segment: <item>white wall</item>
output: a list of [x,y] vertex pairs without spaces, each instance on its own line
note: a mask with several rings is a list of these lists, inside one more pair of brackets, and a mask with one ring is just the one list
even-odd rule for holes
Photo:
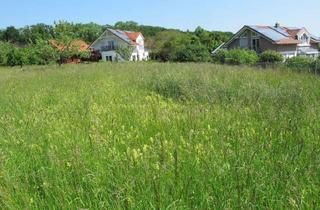
[[[119,60],[120,61],[125,61],[114,51],[101,51],[102,47],[103,47],[107,46],[109,41],[114,41],[116,47],[119,46],[124,47],[129,45],[129,44],[111,33],[107,31],[91,46],[91,49],[96,51],[100,51],[102,56],[102,61],[107,61],[107,56],[111,56],[113,61]],[[140,45],[134,46],[133,52],[131,56],[130,61],[144,61],[149,59],[149,54],[146,50],[145,52],[144,44],[144,40],[142,36],[141,35],[137,38],[136,42]]]
[[102,52],[101,53],[102,57],[102,61],[110,61],[109,59],[110,55],[112,58],[112,62],[118,61],[122,62],[120,61],[124,61],[125,60],[114,51],[104,51]]

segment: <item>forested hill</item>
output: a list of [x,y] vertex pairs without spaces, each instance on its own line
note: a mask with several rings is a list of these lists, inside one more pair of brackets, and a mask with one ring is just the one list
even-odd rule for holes
[[12,26],[0,30],[0,45],[6,44],[7,49],[9,44],[16,48],[34,47],[38,43],[45,43],[42,41],[47,41],[53,39],[59,40],[67,38],[70,40],[80,39],[89,44],[99,37],[102,32],[108,27],[115,28],[123,30],[138,31],[142,32],[146,39],[146,47],[151,49],[153,59],[164,61],[208,61],[211,59],[210,52],[227,40],[233,35],[229,32],[208,31],[200,27],[199,27],[194,31],[183,31],[175,29],[168,29],[163,27],[139,25],[138,23],[132,21],[124,22],[119,22],[113,25],[101,25],[94,23],[89,23],[85,24],[79,23],[72,23],[64,21],[54,22],[54,25],[38,24],[30,26],[26,26],[22,28],[16,28]]

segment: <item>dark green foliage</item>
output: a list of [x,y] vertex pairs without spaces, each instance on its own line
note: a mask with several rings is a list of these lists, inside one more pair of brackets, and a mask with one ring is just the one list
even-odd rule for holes
[[14,43],[18,43],[20,41],[20,37],[19,30],[14,27],[15,26],[9,26],[11,27],[7,27],[2,33],[2,37],[1,35],[2,40],[1,41],[11,42]]
[[284,59],[283,55],[278,52],[274,51],[267,51],[263,52],[260,56],[260,62],[265,63],[279,63],[284,61]]
[[216,53],[213,57],[214,62],[222,64],[239,65],[253,65],[257,63],[259,59],[259,58],[256,52],[251,50],[234,49],[226,51],[227,50],[221,50]]
[[28,45],[27,47],[22,48],[18,48],[12,44],[0,42],[0,65],[3,66],[12,66],[21,65],[19,66],[28,65],[44,65],[48,64],[57,60],[57,52],[47,41],[41,40],[37,40],[36,43]]
[[9,51],[10,53],[12,48],[13,48],[12,44],[5,42],[1,42],[0,40],[0,66],[6,66],[7,64],[8,57]]
[[112,28],[120,29],[121,30],[134,31],[138,31],[142,33],[147,39],[150,37],[156,36],[159,32],[168,30],[162,27],[152,26],[139,25],[138,23],[131,21],[124,22],[120,21],[121,22],[117,22],[114,26],[109,26]]
[[258,56],[255,51],[250,50],[246,50],[234,49],[236,50],[232,50],[228,51],[225,61],[227,64],[236,65],[253,65],[257,63],[259,59]]
[[318,73],[319,75],[320,71],[320,57],[319,57],[311,63],[311,68],[314,73]]
[[299,56],[300,57],[295,57],[287,59],[286,62],[287,67],[296,71],[301,71],[299,72],[306,71],[310,71],[312,62],[315,61],[312,58]]
[[30,56],[29,58],[30,64],[45,65],[54,62],[58,60],[58,51],[50,44],[46,41],[39,39],[41,40],[37,40],[36,43],[29,47],[30,51]]
[[48,25],[40,23],[40,24],[33,25],[31,26],[27,26],[22,29],[21,30],[21,37],[20,42],[24,44],[32,43],[36,43],[38,39],[39,40],[48,40],[53,38],[54,34],[54,30],[53,26]]
[[200,27],[197,27],[194,33],[199,39],[199,40],[203,46],[204,45],[210,53],[215,49],[221,45],[223,43],[227,41],[231,38],[233,34],[230,32],[221,32],[215,31],[211,32],[204,29]]
[[209,51],[208,53],[207,48],[199,43],[190,43],[186,45],[181,49],[181,50],[177,52],[177,61],[184,62],[207,62],[211,61],[211,57]]
[[212,57],[213,62],[219,64],[225,64],[226,62],[226,58],[228,51],[226,50],[220,49],[222,50],[218,50]]
[[151,57],[156,60],[160,61],[191,62],[206,62],[211,61],[210,51],[202,44],[200,39],[196,36],[191,33],[184,33],[176,30],[167,31],[161,32],[155,37],[154,41],[151,45],[152,53]]

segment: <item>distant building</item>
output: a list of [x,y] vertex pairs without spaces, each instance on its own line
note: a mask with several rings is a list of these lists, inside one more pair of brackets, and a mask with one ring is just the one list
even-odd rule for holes
[[104,61],[120,61],[125,60],[122,55],[119,54],[118,49],[122,47],[123,48],[129,47],[133,51],[129,57],[129,61],[139,61],[148,60],[149,56],[149,52],[145,49],[144,42],[144,38],[141,32],[124,31],[118,30],[108,28],[97,40],[93,42],[89,48],[92,51],[101,53],[102,59]]
[[320,55],[319,48],[320,38],[313,35],[305,28],[289,27],[284,27],[277,23],[275,26],[245,26],[241,29],[227,42],[220,47],[223,49],[235,49],[233,48],[250,49],[256,51],[257,53],[261,53],[267,50],[271,50],[276,51],[280,53],[286,58],[298,56],[303,56],[316,57]]

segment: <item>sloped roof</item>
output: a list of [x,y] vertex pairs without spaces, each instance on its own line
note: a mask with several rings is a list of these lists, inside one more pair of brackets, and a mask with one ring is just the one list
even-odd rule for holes
[[137,38],[141,35],[142,37],[142,33],[141,32],[125,31],[114,29],[108,28],[107,30],[109,31],[115,35],[120,38],[124,41],[130,44],[134,45],[138,45],[137,41],[136,43]]
[[135,42],[136,42],[137,38],[141,35],[143,34],[140,32],[131,32],[125,31],[125,33],[129,38],[130,39]]
[[313,35],[311,37],[311,42],[314,43],[320,43],[320,37],[317,37]]
[[304,28],[287,27],[277,26],[279,27],[271,26],[247,26],[250,28],[254,30],[263,35],[274,42],[274,44],[284,45],[289,44],[299,44],[300,42],[301,41],[297,40],[296,35]]
[[[87,43],[82,40],[73,40],[70,44],[70,46],[75,48],[82,52],[84,52],[88,50],[89,46]],[[59,50],[63,51],[64,50],[66,49],[66,46],[62,43],[56,40],[49,40],[49,43],[53,46]]]

